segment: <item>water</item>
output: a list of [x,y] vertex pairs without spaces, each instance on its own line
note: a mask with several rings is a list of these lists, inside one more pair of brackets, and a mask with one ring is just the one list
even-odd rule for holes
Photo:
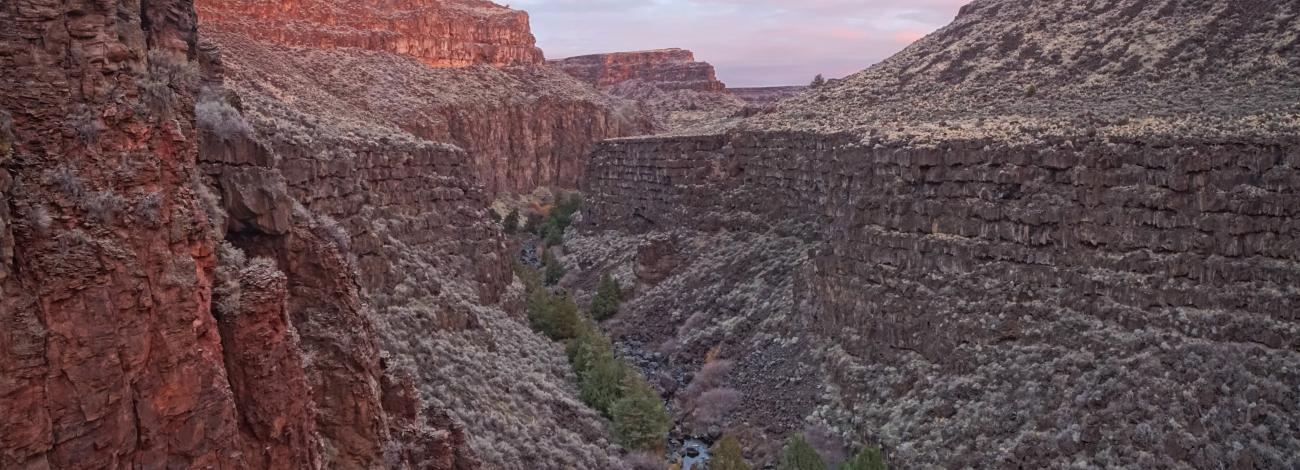
[[708,447],[704,442],[696,439],[689,439],[685,441],[681,450],[682,462],[682,470],[698,470],[697,464],[701,466],[710,459]]

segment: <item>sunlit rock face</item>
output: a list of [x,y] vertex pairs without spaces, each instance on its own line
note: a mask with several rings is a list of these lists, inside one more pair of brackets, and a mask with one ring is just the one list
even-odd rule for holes
[[356,1],[324,0],[292,0],[281,2],[266,2],[250,0],[197,1],[200,20],[203,26],[237,32],[252,38],[287,45],[330,49],[347,47],[397,53],[413,57],[433,67],[464,67],[479,64],[498,66],[543,63],[543,55],[530,31],[527,13],[480,0],[366,0]]
[[665,49],[585,55],[548,61],[576,78],[599,87],[610,87],[621,83],[635,80],[651,84],[664,91],[681,90],[710,91],[714,92],[726,90],[725,84],[717,80],[713,66],[706,62],[697,62],[692,51],[671,48]]

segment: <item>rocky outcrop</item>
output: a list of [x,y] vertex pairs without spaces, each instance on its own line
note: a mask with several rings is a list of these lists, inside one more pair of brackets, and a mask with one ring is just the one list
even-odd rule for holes
[[664,91],[689,90],[704,92],[720,92],[726,89],[726,85],[717,80],[713,66],[705,62],[697,62],[692,51],[674,48],[665,49],[584,55],[546,62],[585,82],[601,88],[611,87],[620,83],[636,80],[656,87]]
[[225,369],[218,324],[209,312],[215,243],[207,234],[208,220],[188,183],[195,174],[196,136],[192,115],[184,110],[192,105],[194,17],[186,1],[151,2],[81,1],[7,3],[0,13],[0,108],[7,115],[2,160],[0,234],[0,427],[0,468],[200,467],[233,468],[241,466],[237,411]]
[[272,3],[249,0],[205,0],[196,2],[202,27],[237,33],[246,37],[287,45],[321,49],[352,48],[389,52],[411,56],[432,67],[464,67],[479,64],[498,66],[543,63],[543,55],[530,31],[527,13],[482,0],[413,0],[401,2],[375,1],[302,0]]
[[793,97],[807,91],[808,87],[804,86],[777,86],[770,87],[728,88],[727,91],[732,95],[748,104],[758,106],[767,106],[772,105],[780,101]]

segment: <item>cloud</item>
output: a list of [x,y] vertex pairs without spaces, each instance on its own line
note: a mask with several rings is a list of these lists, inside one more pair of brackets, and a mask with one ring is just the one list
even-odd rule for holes
[[517,0],[509,6],[530,12],[533,31],[548,57],[555,58],[591,53],[677,47],[693,50],[699,60],[711,62],[718,70],[719,78],[733,86],[756,86],[806,83],[817,72],[832,77],[847,75],[881,60],[923,35],[948,23],[967,0]]

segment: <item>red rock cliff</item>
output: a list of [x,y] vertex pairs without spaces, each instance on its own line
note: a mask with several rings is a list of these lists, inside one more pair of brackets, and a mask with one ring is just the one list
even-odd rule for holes
[[[375,345],[375,333],[342,254],[316,232],[308,215],[290,214],[273,172],[249,166],[221,175],[222,198],[211,193],[198,171],[200,133],[195,123],[195,95],[202,78],[194,10],[188,1],[115,2],[102,1],[36,1],[0,8],[0,340],[0,468],[369,468],[420,464],[420,468],[467,468],[473,461],[458,448],[464,436],[438,414],[421,414],[419,405],[389,406],[391,396],[412,396],[411,386],[392,381]],[[223,242],[226,213],[240,230],[229,232],[255,261]]]
[[203,27],[238,32],[249,37],[281,44],[326,49],[346,47],[398,53],[414,57],[433,67],[463,67],[476,64],[503,65],[542,63],[543,55],[530,31],[527,13],[507,8],[482,0],[291,0],[280,2],[249,0],[203,0],[196,2]]
[[603,88],[634,80],[654,85],[663,91],[686,90],[713,92],[725,90],[726,86],[716,78],[714,68],[706,62],[697,62],[692,51],[674,48],[665,49],[585,55],[550,61],[548,63],[583,81]]

